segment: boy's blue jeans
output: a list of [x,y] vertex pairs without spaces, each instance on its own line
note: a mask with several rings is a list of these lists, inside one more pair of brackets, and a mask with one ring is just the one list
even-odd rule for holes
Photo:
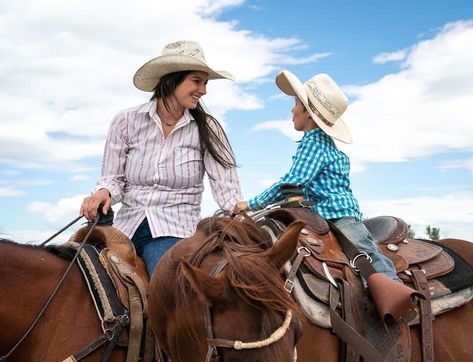
[[137,254],[142,257],[146,265],[149,276],[150,278],[156,265],[160,259],[175,243],[182,238],[171,236],[166,236],[154,238],[152,236],[147,219],[145,218],[132,237],[132,241],[136,249]]
[[349,217],[342,217],[342,218],[330,220],[353,244],[358,250],[366,252],[372,259],[372,265],[375,270],[382,273],[395,280],[402,283],[402,282],[397,275],[392,261],[382,253],[377,245],[374,241],[371,234],[364,224],[355,218]]

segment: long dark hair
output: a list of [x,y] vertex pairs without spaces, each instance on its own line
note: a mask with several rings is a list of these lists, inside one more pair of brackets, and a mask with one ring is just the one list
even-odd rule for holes
[[[236,167],[236,163],[233,151],[226,135],[223,129],[217,120],[213,116],[206,112],[199,101],[195,109],[189,110],[196,122],[198,129],[202,158],[206,149],[215,160],[225,168],[229,168]],[[162,77],[154,89],[154,93],[150,100],[162,99],[164,106],[169,113],[173,114],[169,104],[169,99],[173,94],[176,89],[192,71],[182,71],[168,74]],[[221,139],[222,135],[226,143]]]

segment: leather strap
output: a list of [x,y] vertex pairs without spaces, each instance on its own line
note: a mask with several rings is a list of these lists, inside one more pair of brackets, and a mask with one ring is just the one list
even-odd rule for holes
[[[343,301],[341,306],[342,314],[342,318],[351,326],[356,329],[355,317],[354,317],[351,303],[352,297],[351,288],[348,282],[344,280],[339,280],[339,288],[341,288]],[[352,345],[344,343],[343,352],[345,355],[342,361],[351,362],[358,362],[360,359],[360,355]]]
[[330,284],[330,314],[333,331],[347,344],[354,347],[359,354],[367,361],[374,362],[383,362],[384,360],[382,355],[362,336],[351,326],[340,317],[336,311],[340,298],[340,294],[336,287]]
[[353,265],[366,281],[370,275],[376,272],[367,257],[364,257],[364,254],[360,252],[344,234],[331,222],[327,221],[330,227],[330,230],[335,234],[340,245],[343,251],[347,256],[350,260]]
[[297,255],[293,263],[289,272],[286,280],[284,284],[284,288],[287,292],[291,293],[293,289],[294,285],[294,280],[301,264],[304,258],[310,256],[311,254],[310,250],[304,247],[299,247],[297,250]]
[[103,358],[104,360],[108,360],[110,355],[125,327],[121,322],[117,320],[113,326],[105,333],[90,343],[79,351],[80,352],[75,353],[64,360],[63,362],[67,362],[74,361],[74,362],[79,361],[83,359],[107,342],[109,342],[109,346],[105,352]]
[[93,341],[78,352],[70,356],[63,361],[64,362],[74,362],[79,361],[91,353],[104,344],[108,341],[108,337],[105,335],[103,335]]
[[103,356],[102,357],[102,362],[108,362],[113,351],[124,329],[124,326],[120,324],[115,332],[106,349]]
[[433,317],[431,307],[430,289],[424,272],[421,270],[411,270],[414,286],[424,295],[425,299],[420,299],[419,308],[419,314],[422,331],[422,353],[424,362],[434,362],[433,337]]

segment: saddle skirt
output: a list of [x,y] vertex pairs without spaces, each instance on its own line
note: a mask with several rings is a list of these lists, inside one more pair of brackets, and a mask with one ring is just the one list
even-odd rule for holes
[[[97,246],[101,249],[99,256],[100,262],[113,283],[114,288],[120,302],[129,313],[130,320],[128,334],[128,342],[127,361],[135,361],[142,357],[144,361],[152,361],[154,352],[154,341],[147,321],[148,311],[147,291],[149,279],[146,267],[143,261],[137,254],[134,245],[126,235],[112,226],[96,226],[89,235],[88,243]],[[69,240],[69,244],[80,244],[89,232],[91,227],[86,226],[79,229]],[[100,284],[101,278],[95,278]]]
[[[432,314],[437,315],[458,307],[473,299],[473,268],[451,250],[440,244],[429,240],[407,239],[408,226],[403,220],[389,215],[363,220],[382,252],[392,260],[398,274],[405,284],[409,286],[413,285],[412,270],[422,270],[426,278],[430,294]],[[281,208],[273,210],[258,223],[272,234],[274,238],[292,222],[296,220],[303,220],[306,224],[299,238],[299,252],[307,253],[294,281],[293,294],[307,317],[321,327],[332,328],[328,306],[330,298],[330,283],[334,284],[336,279],[347,280],[347,271],[351,268],[350,261],[342,250],[335,236],[330,230],[327,222],[313,211],[305,209],[288,209]],[[419,323],[418,310],[417,316],[410,321],[410,325]],[[290,262],[285,267],[287,273],[291,269]]]

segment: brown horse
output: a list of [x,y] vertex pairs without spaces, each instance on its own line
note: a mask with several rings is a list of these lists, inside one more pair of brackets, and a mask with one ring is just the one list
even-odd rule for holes
[[[452,311],[436,316],[433,322],[434,352],[434,356],[435,360],[444,362],[449,361],[473,361],[473,301],[470,302]],[[303,323],[303,335],[297,346],[299,361],[305,362],[321,360],[329,362],[339,361],[340,342],[339,338],[328,329],[319,327],[306,320]],[[473,243],[464,240],[452,239],[442,239],[440,242],[458,253],[473,266]],[[411,327],[412,347],[412,352],[411,361],[422,361],[421,336],[421,331],[419,326]]]
[[[248,222],[243,226],[224,221],[216,227],[210,227],[208,222],[200,226],[194,237],[180,241],[160,262],[150,284],[150,320],[159,344],[174,361],[204,361],[208,349],[205,305],[211,305],[213,316],[212,327],[216,338],[237,339],[248,341],[265,338],[279,323],[274,324],[264,332],[258,330],[257,326],[262,326],[260,310],[265,309],[261,305],[275,297],[286,300],[288,294],[282,289],[280,280],[275,282],[274,290],[260,293],[260,285],[253,274],[264,274],[269,270],[266,262],[269,255],[279,255],[277,264],[273,263],[272,275],[277,275],[276,267],[282,265],[295,248],[294,239],[298,237],[299,226],[289,228],[288,231],[273,248],[268,248],[267,237],[260,229]],[[436,316],[433,323],[434,355],[437,361],[462,361],[473,360],[473,300],[467,304],[452,311]],[[297,360],[302,362],[317,361],[340,361],[341,340],[329,329],[316,326],[301,316],[303,334],[297,345]],[[240,351],[229,348],[217,348],[224,361],[291,361],[292,340],[273,345],[285,349],[286,354],[280,356],[264,354],[265,349]],[[473,265],[473,243],[455,239],[446,239],[439,242],[451,248]],[[208,276],[215,264],[223,258],[223,253],[233,268],[247,266],[248,279],[231,279],[238,271],[227,269],[216,277]],[[421,334],[419,326],[411,327],[412,347],[411,361],[422,361]],[[226,246],[235,249],[234,241],[242,241],[259,247],[250,251],[224,251]],[[241,302],[250,295],[258,295],[257,301]],[[295,307],[288,300],[279,310]],[[189,266],[187,262],[194,265],[200,265],[201,270]]]
[[[226,217],[214,217],[201,221],[194,236],[180,241],[160,260],[150,281],[149,300],[149,320],[159,347],[163,349],[173,362],[196,361],[227,361],[271,361],[286,362],[295,360],[294,347],[300,335],[300,326],[298,318],[290,317],[292,310],[297,316],[297,307],[289,293],[285,291],[279,271],[295,250],[302,223],[298,222],[291,225],[275,246],[271,247],[269,236],[255,226],[252,221],[243,220],[238,222]],[[239,349],[233,341],[243,341],[243,346],[254,347],[249,349]]]
[[[0,239],[0,361],[22,337],[35,319],[67,268],[69,262],[41,247],[23,245]],[[42,317],[24,340],[5,361],[12,361],[62,361],[83,348],[103,334],[100,321],[86,284],[77,265],[74,265],[61,287]],[[111,356],[111,361],[126,361],[126,352],[125,348],[116,347]],[[84,359],[84,361],[101,361],[106,344]]]

